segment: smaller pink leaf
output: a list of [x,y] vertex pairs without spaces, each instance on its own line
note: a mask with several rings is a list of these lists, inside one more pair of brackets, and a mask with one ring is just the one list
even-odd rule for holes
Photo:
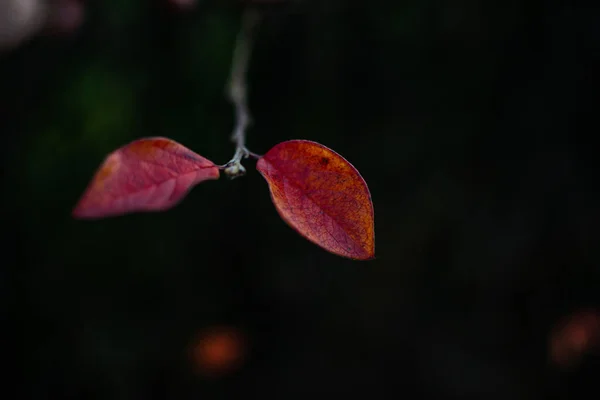
[[203,181],[219,179],[219,168],[212,162],[170,139],[157,137],[136,140],[116,150],[105,159],[73,211],[73,217],[83,219],[91,219],[115,216],[135,212],[161,211],[171,208],[181,201],[193,186]]

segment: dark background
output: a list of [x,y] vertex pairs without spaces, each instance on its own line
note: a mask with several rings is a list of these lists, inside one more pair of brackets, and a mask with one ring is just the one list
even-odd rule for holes
[[[549,356],[548,339],[561,317],[600,305],[596,139],[598,131],[595,78],[600,47],[600,11],[581,2],[440,0],[296,1],[265,7],[249,72],[250,104],[255,123],[248,133],[248,147],[259,154],[285,139],[311,139],[329,146],[354,163],[369,184],[375,208],[376,261],[357,262],[330,255],[302,238],[280,220],[271,202],[266,184],[248,159],[246,178],[202,183],[177,207],[165,213],[137,214],[94,222],[73,220],[69,213],[105,155],[135,138],[166,135],[221,165],[231,158],[234,148],[229,139],[234,114],[223,93],[242,9],[235,2],[205,1],[184,12],[157,1],[87,1],[84,25],[68,36],[40,35],[0,55],[0,108],[3,256],[0,279],[8,376],[0,397],[26,399],[179,399],[294,398],[352,396],[359,398],[534,399],[596,397],[599,356],[592,351],[568,368],[555,364]],[[249,347],[245,363],[237,370],[215,379],[197,374],[189,354],[199,331],[222,324],[244,333]]]

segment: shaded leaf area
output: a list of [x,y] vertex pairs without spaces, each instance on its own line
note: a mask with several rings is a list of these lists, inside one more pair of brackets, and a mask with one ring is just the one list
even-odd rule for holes
[[[303,398],[309,396],[395,398],[577,399],[595,387],[598,358],[590,346],[573,361],[554,365],[548,342],[558,323],[581,310],[597,310],[599,279],[597,147],[592,145],[597,126],[594,80],[599,45],[598,11],[578,1],[558,5],[543,1],[295,1],[285,10],[266,9],[250,68],[249,102],[254,116],[247,146],[261,155],[280,142],[300,137],[326,144],[356,165],[368,184],[377,214],[377,260],[359,264],[322,251],[281,222],[266,192],[264,179],[249,164],[246,178],[197,185],[178,206],[164,213],[135,214],[89,223],[72,220],[70,212],[102,159],[113,150],[140,137],[167,136],[219,164],[230,160],[233,111],[223,95],[240,14],[233,2],[206,0],[188,12],[170,12],[162,0],[142,2],[86,1],[85,22],[78,34],[66,38],[38,37],[12,52],[0,54],[1,215],[3,261],[0,265],[0,303],[8,366],[15,377],[0,389],[1,398],[94,399]],[[227,344],[212,365],[227,359],[240,363],[217,376],[198,373],[197,339],[217,325],[244,334],[244,357],[238,358]]]
[[353,259],[366,260],[374,257],[374,222],[373,207],[368,187],[356,169],[341,156],[330,149],[315,142],[303,140],[293,140],[277,144],[264,155],[257,163],[257,168],[268,182],[273,202],[278,212],[285,221],[307,239],[333,253]]

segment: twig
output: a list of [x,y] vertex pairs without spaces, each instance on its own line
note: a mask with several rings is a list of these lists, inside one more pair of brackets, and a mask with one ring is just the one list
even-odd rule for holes
[[223,166],[224,171],[231,179],[245,174],[245,169],[241,163],[241,159],[251,157],[257,158],[261,157],[247,150],[245,143],[246,137],[246,131],[251,123],[251,117],[247,102],[247,89],[246,76],[253,44],[253,35],[260,18],[259,12],[255,9],[245,9],[242,19],[242,25],[237,37],[233,53],[231,71],[227,87],[227,92],[229,99],[235,108],[235,113],[236,121],[231,138],[237,147],[234,156],[228,163]]

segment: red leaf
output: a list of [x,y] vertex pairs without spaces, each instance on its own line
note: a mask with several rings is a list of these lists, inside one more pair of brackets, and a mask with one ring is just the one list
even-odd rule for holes
[[171,208],[181,200],[193,186],[205,180],[218,179],[220,170],[210,161],[198,155],[175,141],[165,138],[156,137],[137,140],[118,149],[109,155],[98,170],[73,212],[75,218],[100,218],[141,211],[159,211]]
[[361,260],[374,258],[374,213],[370,195],[367,185],[356,169],[340,155],[318,143],[302,140],[293,140],[278,144],[266,153],[257,163],[257,168],[268,183],[274,205],[282,218],[308,240],[337,255]]

